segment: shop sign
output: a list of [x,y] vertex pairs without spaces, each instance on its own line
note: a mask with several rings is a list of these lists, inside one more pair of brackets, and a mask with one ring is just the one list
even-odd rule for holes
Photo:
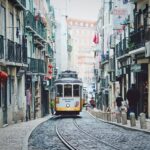
[[141,72],[141,64],[133,64],[135,65],[131,65],[131,71],[134,72]]
[[116,73],[117,73],[117,77],[118,76],[122,75],[122,70],[120,69],[118,69]]
[[122,29],[122,24],[124,24],[125,19],[126,19],[128,14],[128,10],[125,8],[115,8],[113,11],[113,25],[115,29]]

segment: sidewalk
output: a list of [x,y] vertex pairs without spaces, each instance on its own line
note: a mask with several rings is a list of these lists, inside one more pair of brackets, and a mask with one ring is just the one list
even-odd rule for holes
[[11,125],[8,126],[4,128],[0,128],[0,150],[27,150],[28,146],[28,139],[31,133],[34,129],[36,127],[41,123],[47,120],[52,116],[50,115],[47,116],[43,118],[39,118],[34,120],[31,120],[27,122],[23,122]]
[[123,125],[122,123],[117,123],[117,120],[112,120],[114,121],[110,120],[109,121],[106,119],[107,117],[104,118],[104,115],[107,113],[103,114],[99,114],[101,113],[102,113],[102,112],[96,109],[90,109],[89,107],[88,111],[92,116],[104,122],[111,123],[109,124],[114,124],[118,126],[120,126],[124,128],[127,128],[132,130],[136,130],[148,133],[150,133],[150,119],[146,119],[146,123],[147,127],[146,129],[141,129],[140,120],[136,120],[136,126],[132,126],[131,128],[131,125],[130,120],[127,120],[127,124]]

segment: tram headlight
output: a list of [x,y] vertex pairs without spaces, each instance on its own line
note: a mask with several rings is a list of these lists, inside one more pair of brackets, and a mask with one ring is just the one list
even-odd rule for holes
[[60,103],[59,102],[59,98],[57,96],[56,98],[56,104]]

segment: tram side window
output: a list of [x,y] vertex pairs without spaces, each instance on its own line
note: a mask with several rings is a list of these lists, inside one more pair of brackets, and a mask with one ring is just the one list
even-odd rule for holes
[[62,97],[63,95],[63,86],[61,85],[57,85],[57,96],[60,97],[58,96]]
[[72,96],[72,85],[66,84],[68,85],[64,85],[64,96]]
[[73,85],[73,95],[75,96],[79,96],[79,85]]

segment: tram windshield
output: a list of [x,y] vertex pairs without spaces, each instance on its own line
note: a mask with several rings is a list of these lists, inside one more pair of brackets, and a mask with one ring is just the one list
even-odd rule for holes
[[63,95],[63,86],[61,85],[57,85],[56,89],[57,93],[56,91],[56,96],[58,96],[62,97]]
[[64,86],[64,96],[67,97],[65,96],[69,97],[67,96],[72,96],[72,85],[67,84],[65,85]]
[[73,96],[79,96],[79,85],[73,85]]

